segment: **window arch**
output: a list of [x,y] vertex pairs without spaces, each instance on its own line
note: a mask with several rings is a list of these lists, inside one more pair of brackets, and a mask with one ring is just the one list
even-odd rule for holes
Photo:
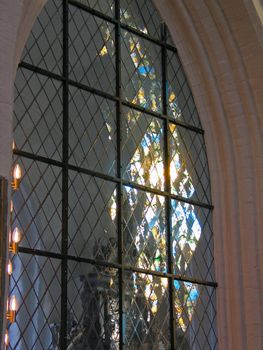
[[13,257],[14,271],[10,284],[11,294],[16,294],[19,305],[16,322],[10,328],[10,349],[120,349],[212,349],[216,348],[213,257],[209,176],[202,130],[192,95],[179,58],[168,32],[150,1],[94,1],[90,0],[74,1],[49,0],[40,15],[27,42],[16,78],[16,90],[14,135],[15,139],[14,162],[20,164],[24,172],[20,190],[13,194],[14,211],[11,224],[22,229],[23,235],[18,254]]

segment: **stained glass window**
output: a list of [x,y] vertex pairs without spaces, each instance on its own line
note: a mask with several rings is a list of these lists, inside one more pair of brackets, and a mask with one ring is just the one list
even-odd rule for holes
[[15,83],[14,136],[14,164],[19,163],[23,171],[20,189],[12,194],[14,209],[11,216],[12,228],[19,227],[23,233],[18,252],[13,258],[14,271],[10,280],[10,295],[16,295],[19,304],[15,323],[9,326],[10,343],[8,349],[78,350],[97,349],[157,350],[180,349],[216,349],[215,291],[216,287],[213,264],[212,209],[208,168],[203,131],[182,63],[167,28],[151,0],[48,0],[33,28],[23,53]]

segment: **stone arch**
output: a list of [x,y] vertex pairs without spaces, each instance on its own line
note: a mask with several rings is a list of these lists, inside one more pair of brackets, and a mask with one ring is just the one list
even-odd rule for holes
[[[263,243],[261,237],[263,199],[263,150],[262,125],[263,121],[262,80],[261,62],[263,57],[262,46],[262,5],[256,0],[252,2],[232,0],[228,1],[190,0],[186,2],[175,0],[155,1],[156,5],[168,25],[176,43],[193,92],[205,132],[206,142],[211,176],[214,211],[215,266],[218,284],[217,299],[217,316],[219,345],[220,349],[259,349],[263,348],[262,329],[263,321],[261,311],[263,303]],[[0,4],[0,46],[6,48],[0,52],[0,174],[8,178],[11,164],[12,115],[13,103],[13,82],[21,53],[35,19],[45,4],[45,0],[18,0],[12,1],[2,0]],[[2,258],[1,265],[5,263]]]

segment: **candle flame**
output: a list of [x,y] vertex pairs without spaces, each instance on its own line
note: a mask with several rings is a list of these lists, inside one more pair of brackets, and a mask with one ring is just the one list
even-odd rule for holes
[[16,164],[14,168],[13,175],[14,179],[18,179],[17,180],[21,179],[22,175],[22,171],[20,165],[18,164]]
[[9,260],[7,267],[8,276],[9,275],[11,275],[13,271],[13,268],[11,260]]
[[17,309],[17,303],[15,295],[14,294],[11,298],[10,303],[10,310],[12,311],[16,311]]
[[15,228],[12,235],[12,241],[15,243],[19,243],[21,239],[21,235],[20,231],[16,226]]

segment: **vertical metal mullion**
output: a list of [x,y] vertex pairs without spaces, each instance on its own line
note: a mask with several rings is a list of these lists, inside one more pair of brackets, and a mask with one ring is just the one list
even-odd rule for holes
[[123,311],[124,287],[123,254],[123,214],[122,210],[123,198],[122,168],[121,151],[122,147],[121,116],[122,109],[121,98],[121,37],[120,14],[120,0],[115,0],[115,17],[117,21],[115,28],[115,37],[116,59],[116,95],[118,99],[116,108],[117,118],[117,175],[120,180],[118,184],[117,208],[118,216],[118,257],[121,267],[119,270],[119,334],[120,338],[119,340],[120,350],[122,350],[124,346]]
[[[166,215],[167,231],[168,269],[169,273],[173,274],[172,240],[171,215],[171,197],[170,174],[169,170],[170,166],[169,136],[169,119],[167,115],[167,46],[166,48],[167,40],[167,29],[165,24],[163,22],[162,29],[162,41],[165,43],[162,47],[162,91],[163,109],[163,113],[166,117],[166,120],[164,122],[164,143],[165,151],[164,149],[165,159],[165,190],[168,194],[166,197],[165,205],[166,205],[165,209]],[[173,279],[171,276],[169,279],[169,289],[170,311],[170,321],[171,343],[171,349],[175,349],[175,341],[174,318],[174,300],[173,283]]]
[[63,84],[63,157],[62,180],[62,243],[61,248],[62,252],[61,283],[61,318],[60,341],[60,350],[66,350],[67,346],[67,291],[68,269],[67,264],[68,242],[68,92],[68,23],[68,0],[63,0],[63,77],[65,78]]

